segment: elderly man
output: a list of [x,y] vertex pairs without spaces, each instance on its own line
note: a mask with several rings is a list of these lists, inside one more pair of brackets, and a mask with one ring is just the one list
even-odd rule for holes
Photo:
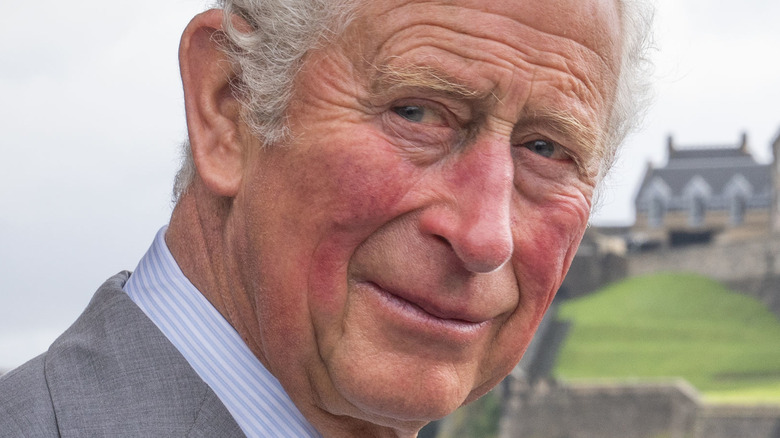
[[367,436],[414,436],[422,426],[485,394],[515,367],[565,275],[587,223],[594,192],[629,124],[642,34],[637,28],[639,7],[627,0],[281,1],[225,0],[223,8],[196,16],[183,33],[180,55],[189,137],[186,160],[177,178],[177,202],[169,226],[163,229],[134,273],[119,273],[102,286],[80,319],[42,355],[0,380],[0,435],[7,436]]

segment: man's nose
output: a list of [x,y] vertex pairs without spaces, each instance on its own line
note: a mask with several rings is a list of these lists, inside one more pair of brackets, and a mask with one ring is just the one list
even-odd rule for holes
[[448,243],[467,270],[477,273],[493,272],[503,266],[511,257],[513,249],[511,206],[514,187],[514,165],[509,144],[505,141],[488,138],[471,145],[457,156],[443,172],[449,200],[445,205],[438,205],[423,215],[423,227]]

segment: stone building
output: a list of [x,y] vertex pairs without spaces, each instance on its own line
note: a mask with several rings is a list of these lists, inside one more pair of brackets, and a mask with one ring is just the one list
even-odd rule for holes
[[[671,136],[668,141],[668,161],[665,166],[656,168],[649,164],[635,199],[636,221],[633,231],[635,242],[642,246],[678,246],[693,243],[728,242],[755,238],[770,233],[773,220],[775,165],[757,163],[748,149],[747,135],[743,134],[740,144],[735,145],[698,147],[682,147],[675,145]],[[773,149],[776,155],[780,140],[778,136]]]

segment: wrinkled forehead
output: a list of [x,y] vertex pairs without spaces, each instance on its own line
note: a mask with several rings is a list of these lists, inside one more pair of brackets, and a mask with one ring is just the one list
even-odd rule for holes
[[[505,33],[514,32],[519,37],[532,33],[545,34],[549,37],[567,39],[597,54],[614,71],[619,70],[621,41],[620,8],[619,0],[445,0],[441,1],[421,0],[359,0],[356,17],[363,34],[361,39],[369,40],[373,37],[381,37],[377,31],[381,28],[391,28],[395,25],[402,27],[414,23],[423,24],[427,20],[432,27],[436,25],[436,19],[454,18],[462,22],[462,33]],[[488,15],[494,24],[500,17],[506,26],[478,29],[479,25]]]
[[508,112],[514,111],[513,103],[522,104],[532,90],[544,100],[556,99],[556,94],[545,93],[537,84],[551,84],[555,79],[563,83],[564,93],[576,97],[580,101],[552,102],[560,109],[582,105],[598,112],[597,121],[592,120],[586,124],[604,128],[613,103],[620,70],[621,40],[619,0],[393,0],[357,0],[363,2],[356,8],[355,19],[346,35],[345,53],[352,57],[352,64],[368,77],[385,66],[406,68],[409,64],[436,67],[446,74],[459,76],[458,81],[477,93],[491,93],[507,104]]

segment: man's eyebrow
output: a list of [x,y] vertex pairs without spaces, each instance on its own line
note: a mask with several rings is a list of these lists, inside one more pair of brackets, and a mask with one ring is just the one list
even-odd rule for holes
[[603,143],[602,131],[599,127],[595,127],[585,123],[569,111],[564,111],[547,107],[540,108],[526,108],[523,112],[518,125],[543,128],[563,137],[576,145],[576,152],[579,157],[574,157],[582,171],[596,160],[602,160],[605,151],[599,149]]
[[414,65],[415,64],[400,67],[385,65],[376,68],[377,74],[372,83],[371,90],[372,94],[387,93],[392,93],[395,89],[410,88],[423,89],[456,97],[472,100],[479,100],[485,97],[485,94],[471,88],[449,76],[440,70],[430,66]]

